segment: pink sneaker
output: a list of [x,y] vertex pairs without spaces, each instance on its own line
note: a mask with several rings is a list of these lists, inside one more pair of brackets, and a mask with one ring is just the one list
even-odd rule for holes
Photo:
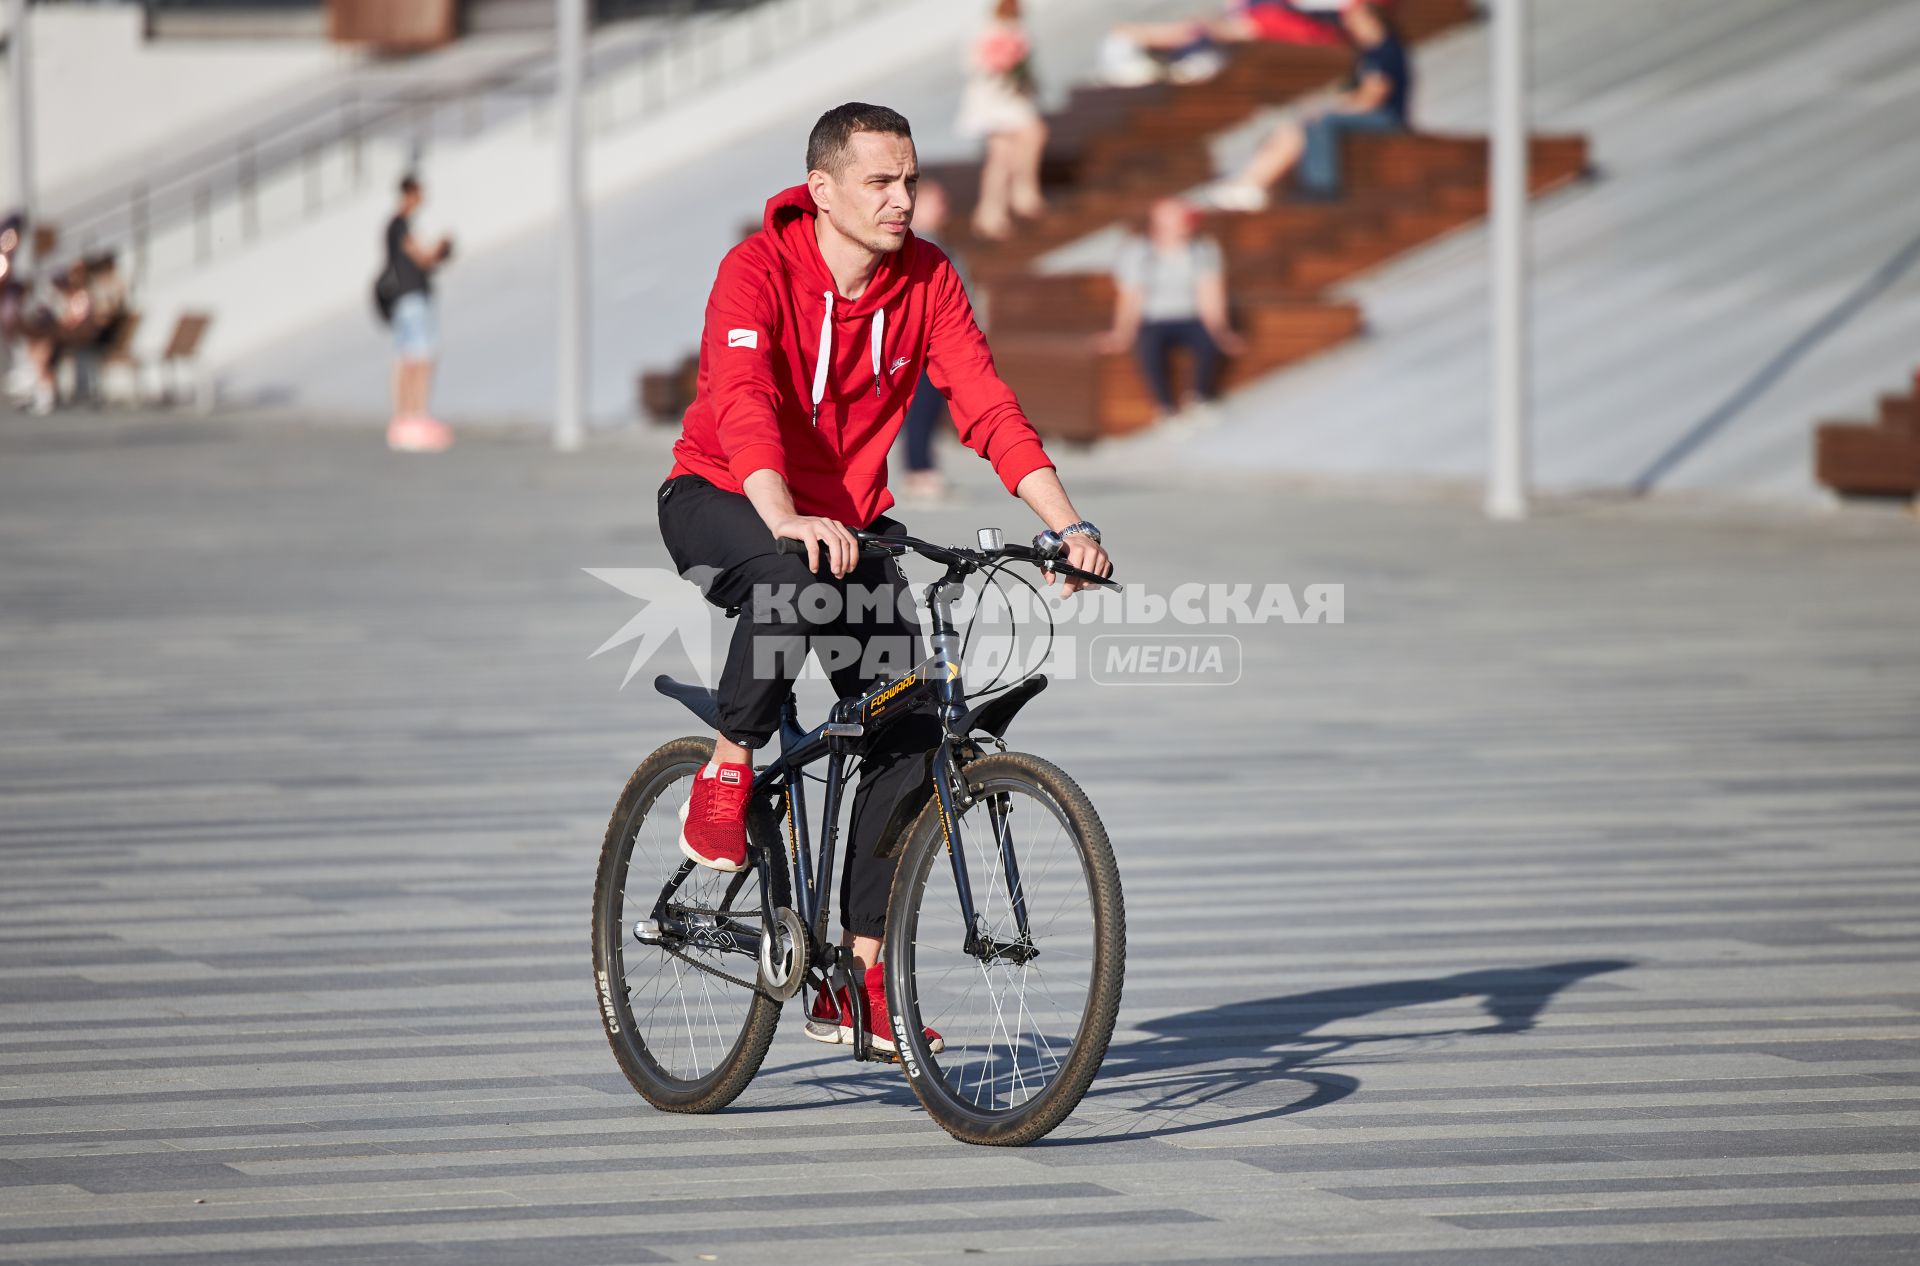
[[745,869],[747,862],[746,822],[752,775],[751,766],[743,763],[708,763],[695,777],[691,795],[680,811],[682,830],[679,847],[685,856],[714,870],[731,873]]
[[388,447],[393,451],[416,453],[435,453],[445,451],[453,442],[452,432],[445,424],[424,415],[408,415],[392,419],[387,432]]

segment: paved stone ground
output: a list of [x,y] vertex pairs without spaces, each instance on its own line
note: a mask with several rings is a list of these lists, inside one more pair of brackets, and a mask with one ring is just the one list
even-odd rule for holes
[[[1238,686],[1157,690],[1062,682],[1013,731],[1080,777],[1115,837],[1130,902],[1131,976],[1108,1068],[1077,1116],[1045,1144],[1014,1153],[954,1144],[920,1113],[897,1071],[824,1057],[788,1021],[760,1081],[722,1117],[660,1116],[626,1089],[597,1030],[587,962],[588,893],[603,820],[629,768],[689,721],[593,651],[635,605],[579,569],[661,564],[650,498],[662,468],[657,438],[626,436],[567,460],[511,436],[471,437],[443,459],[392,459],[369,432],[215,420],[3,419],[0,440],[0,1260],[41,1262],[932,1262],[987,1252],[1047,1264],[1257,1260],[1516,1264],[1896,1262],[1920,1254],[1920,533],[1893,514],[1782,518],[1680,507],[1563,506],[1504,529],[1447,498],[1370,499],[1268,483],[1183,490],[1114,460],[1066,457],[1084,509],[1108,527],[1127,579],[1345,583],[1347,624],[1247,628]],[[929,536],[1023,521],[972,472],[958,505],[912,519]]]

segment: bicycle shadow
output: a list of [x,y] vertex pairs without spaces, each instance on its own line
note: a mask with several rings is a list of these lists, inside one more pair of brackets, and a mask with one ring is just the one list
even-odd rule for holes
[[[1114,1045],[1079,1112],[1041,1145],[1066,1146],[1194,1133],[1304,1113],[1341,1101],[1361,1088],[1358,1076],[1334,1070],[1402,1058],[1413,1048],[1470,1037],[1528,1032],[1558,993],[1596,976],[1633,967],[1630,960],[1600,959],[1462,972],[1442,977],[1390,981],[1237,1002],[1159,1017],[1133,1026],[1149,1036]],[[1415,1031],[1341,1033],[1340,1026],[1397,1009],[1475,999],[1491,1023]],[[1246,1112],[1220,1116],[1218,1105],[1244,1105],[1249,1097],[1265,1100]]]

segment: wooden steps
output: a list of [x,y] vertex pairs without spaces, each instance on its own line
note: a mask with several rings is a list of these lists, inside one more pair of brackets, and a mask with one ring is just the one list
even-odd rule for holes
[[[1081,441],[1132,432],[1151,424],[1155,408],[1132,353],[1104,354],[1092,348],[1092,333],[1106,323],[1106,316],[1082,322],[1083,329],[1051,331],[1028,329],[995,334],[995,361],[1002,376],[1016,389],[1030,418],[1050,437]],[[1242,333],[1248,344],[1247,353],[1228,364],[1222,386],[1230,389],[1347,341],[1361,330],[1361,316],[1357,305],[1307,299],[1261,305],[1241,318]],[[1182,390],[1191,383],[1191,368],[1177,355],[1173,380]]]
[[[1284,203],[1255,214],[1210,213],[1201,227],[1224,247],[1235,319],[1253,346],[1230,367],[1223,384],[1229,388],[1337,345],[1361,332],[1360,313],[1351,305],[1326,301],[1322,291],[1486,214],[1486,144],[1478,138],[1394,135],[1349,137],[1345,151],[1352,177],[1347,195],[1337,203]],[[1127,433],[1151,422],[1153,406],[1130,356],[1095,357],[1087,337],[1111,324],[1114,286],[1107,274],[1037,275],[1002,263],[981,280],[989,301],[996,361],[1043,433],[1076,440]],[[1532,186],[1541,193],[1577,178],[1587,166],[1584,141],[1577,137],[1540,137],[1532,143]],[[1100,362],[1082,373],[1067,363],[1075,356]]]
[[1881,396],[1877,422],[1828,422],[1818,425],[1815,436],[1815,473],[1817,482],[1842,494],[1920,496],[1920,396],[1912,394]]
[[[1205,83],[1137,88],[1079,87],[1050,122],[1050,138],[1041,172],[1049,209],[1006,243],[974,239],[969,228],[978,189],[978,162],[927,165],[922,176],[945,185],[954,215],[942,238],[964,258],[988,315],[996,362],[1043,434],[1082,440],[1139,429],[1152,421],[1152,404],[1132,356],[1097,353],[1091,337],[1112,321],[1114,286],[1106,275],[1040,275],[1031,269],[1036,257],[1114,224],[1141,224],[1154,201],[1206,183],[1214,176],[1207,139],[1267,107],[1337,84],[1348,72],[1352,54],[1340,48],[1258,44],[1233,49],[1221,74]],[[1337,345],[1362,330],[1356,306],[1324,297],[1323,290],[1485,215],[1487,146],[1483,138],[1424,135],[1357,135],[1344,140],[1345,196],[1335,205],[1284,202],[1258,215],[1211,215],[1204,230],[1220,240],[1227,256],[1235,321],[1250,347],[1226,372],[1229,388]],[[1536,195],[1576,179],[1587,169],[1586,145],[1581,137],[1537,137],[1532,146],[1532,184]],[[1398,0],[1393,14],[1410,44],[1473,20],[1472,0]],[[691,399],[695,362],[642,378],[644,410],[675,419]]]

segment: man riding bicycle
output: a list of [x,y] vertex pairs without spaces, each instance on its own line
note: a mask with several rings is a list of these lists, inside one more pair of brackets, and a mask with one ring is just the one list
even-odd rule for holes
[[[822,115],[808,141],[806,182],[769,199],[762,227],[723,259],[706,309],[696,393],[658,501],[662,539],[681,574],[701,568],[710,602],[742,611],[717,688],[721,730],[682,814],[681,851],[702,865],[730,873],[745,868],[752,751],[767,743],[810,648],[821,655],[837,697],[858,694],[920,661],[920,629],[905,582],[891,557],[862,555],[851,529],[898,533],[905,529],[886,515],[888,454],[924,369],[949,402],[960,436],[1060,540],[1063,562],[1103,577],[1112,572],[1097,529],[1080,518],[1011,389],[999,378],[963,287],[944,253],[910,233],[919,169],[907,119],[884,107],[849,102]],[[853,804],[840,906],[844,941],[864,972],[870,1040],[877,1050],[894,1051],[879,955],[894,865],[891,843],[924,801],[931,753],[941,737],[938,720],[925,712],[904,717],[869,739]],[[852,1008],[822,991],[809,1017],[808,1034],[825,1042],[852,1042]],[[775,552],[779,538],[805,543],[806,558]],[[1087,583],[1066,577],[1066,594]]]

